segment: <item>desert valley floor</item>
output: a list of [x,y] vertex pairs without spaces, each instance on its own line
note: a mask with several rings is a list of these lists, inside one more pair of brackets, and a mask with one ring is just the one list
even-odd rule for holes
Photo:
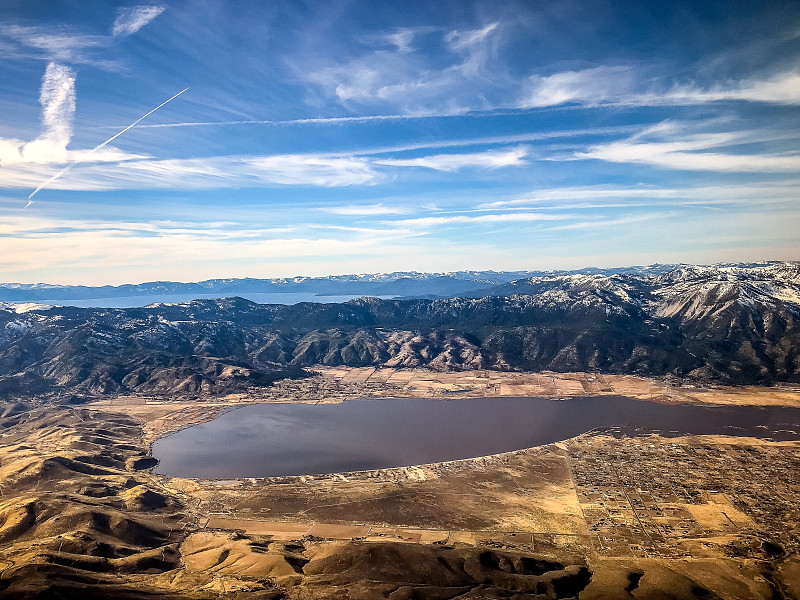
[[648,432],[595,431],[558,443],[486,457],[398,468],[315,476],[223,480],[171,478],[152,473],[151,443],[161,436],[245,404],[271,402],[335,402],[364,397],[573,396],[615,394],[657,402],[800,406],[800,387],[705,388],[635,377],[588,374],[466,372],[440,373],[419,369],[319,368],[311,378],[285,381],[247,394],[171,400],[120,396],[71,407],[41,408],[6,403],[0,412],[0,492],[0,597],[98,597],[143,598],[171,593],[172,597],[325,598],[633,598],[791,598],[800,596],[800,443],[725,436],[662,437]]

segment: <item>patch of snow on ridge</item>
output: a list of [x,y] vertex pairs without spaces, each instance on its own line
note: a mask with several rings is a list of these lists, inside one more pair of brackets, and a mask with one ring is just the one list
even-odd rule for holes
[[22,314],[38,310],[48,310],[54,308],[54,305],[41,304],[30,302],[28,303],[0,303],[0,309],[2,309],[19,314]]

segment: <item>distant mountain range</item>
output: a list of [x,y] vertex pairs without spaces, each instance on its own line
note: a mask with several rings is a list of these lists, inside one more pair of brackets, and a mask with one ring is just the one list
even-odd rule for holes
[[325,295],[424,297],[451,297],[490,288],[530,277],[563,274],[595,274],[610,275],[618,273],[657,272],[670,269],[674,266],[655,265],[650,267],[636,267],[617,269],[588,269],[550,272],[540,271],[463,271],[443,273],[398,272],[379,274],[341,275],[322,277],[299,277],[262,279],[250,278],[212,279],[194,283],[170,282],[153,282],[112,286],[75,286],[39,283],[35,284],[0,283],[0,301],[13,302],[47,302],[55,304],[69,304],[69,300],[103,299],[158,296],[169,302],[169,296],[184,296],[196,294],[200,297],[215,295],[222,297],[253,294],[304,293]]
[[538,275],[489,286],[473,297],[393,300],[362,298],[343,303],[258,304],[237,297],[123,309],[92,309],[6,305],[0,306],[0,397],[62,389],[90,393],[215,393],[266,384],[278,377],[293,376],[312,365],[424,367],[440,370],[471,369],[589,371],[675,377],[731,383],[800,382],[800,263],[765,263],[753,265],[682,266],[670,269],[657,267],[609,273],[593,272]]

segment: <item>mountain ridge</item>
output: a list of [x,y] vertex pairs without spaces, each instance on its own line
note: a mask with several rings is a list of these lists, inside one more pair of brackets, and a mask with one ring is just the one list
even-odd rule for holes
[[533,271],[462,271],[442,273],[422,273],[410,271],[402,272],[350,275],[335,275],[323,277],[235,278],[220,278],[194,282],[157,281],[132,284],[98,286],[64,285],[44,283],[27,284],[13,283],[0,283],[0,301],[31,302],[42,300],[76,300],[88,298],[107,298],[161,294],[165,295],[190,294],[209,294],[220,293],[221,297],[239,292],[276,293],[308,292],[326,295],[371,293],[377,295],[403,293],[408,284],[427,283],[437,289],[436,282],[443,283],[448,289],[455,287],[455,293],[483,286],[507,282],[534,273]]
[[800,266],[796,263],[770,263],[753,266],[681,267],[661,272],[535,276],[498,287],[515,294],[429,299],[383,299],[364,297],[341,303],[260,304],[236,297],[120,309],[1,305],[0,310],[0,393],[38,393],[47,389],[75,390],[88,393],[221,393],[303,374],[302,368],[317,365],[423,367],[439,370],[491,369],[517,371],[591,371],[685,378],[737,384],[800,381]]
[[219,278],[193,282],[155,281],[132,284],[93,286],[40,283],[0,283],[0,301],[23,302],[93,299],[154,295],[182,295],[194,293],[204,295],[219,293],[221,297],[243,293],[277,293],[308,292],[320,295],[379,295],[447,297],[505,284],[528,277],[575,274],[661,273],[681,265],[655,265],[606,268],[589,267],[573,270],[529,270],[515,271],[469,270],[442,272],[401,271],[388,273],[333,275],[322,277],[301,276],[268,278]]

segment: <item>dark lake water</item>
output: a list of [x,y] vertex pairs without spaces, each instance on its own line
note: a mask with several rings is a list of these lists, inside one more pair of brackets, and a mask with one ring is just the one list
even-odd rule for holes
[[376,399],[349,401],[338,404],[270,404],[246,406],[226,413],[208,423],[197,425],[167,436],[154,444],[153,455],[161,461],[155,472],[175,477],[228,478],[318,474],[406,466],[495,454],[560,441],[597,428],[617,427],[653,430],[663,435],[696,434],[744,435],[781,440],[800,440],[800,409],[776,407],[668,405],[620,397],[606,396],[573,398],[564,400],[509,397],[443,400],[433,399]]

